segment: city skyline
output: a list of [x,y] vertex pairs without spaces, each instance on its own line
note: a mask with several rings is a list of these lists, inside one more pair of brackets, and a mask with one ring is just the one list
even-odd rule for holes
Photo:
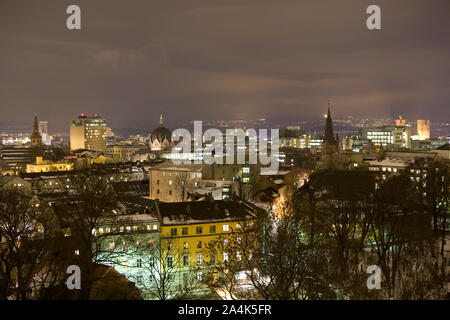
[[317,118],[325,112],[327,100],[331,98],[334,117],[340,118],[344,116],[397,118],[401,114],[407,119],[429,119],[433,122],[449,118],[449,91],[448,26],[450,22],[446,18],[449,2],[436,0],[425,4],[419,1],[378,1],[382,11],[382,30],[370,32],[365,26],[365,9],[370,1],[321,2],[317,4],[286,0],[282,6],[269,1],[193,1],[183,4],[154,1],[136,1],[124,10],[124,4],[99,1],[92,3],[82,0],[78,3],[82,10],[82,31],[69,31],[65,26],[67,1],[48,1],[42,3],[3,1],[1,5],[0,34],[5,48],[0,54],[1,73],[0,78],[0,109],[6,110],[10,121],[24,120],[23,115],[37,113],[57,131],[66,130],[69,118],[83,112],[103,114],[110,123],[147,123],[151,129],[162,111],[169,115],[168,121],[223,119],[252,119],[265,118],[279,122]]

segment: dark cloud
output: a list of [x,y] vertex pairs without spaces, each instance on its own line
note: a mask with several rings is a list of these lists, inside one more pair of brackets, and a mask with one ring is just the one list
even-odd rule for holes
[[[125,1],[97,0],[64,1],[0,0],[0,103],[1,119],[22,120],[37,111],[56,130],[67,130],[69,119],[80,112],[101,112],[113,124],[148,120],[149,128],[158,121],[159,111],[164,111],[168,120],[264,118],[290,121],[323,115],[328,97],[332,99],[335,115],[380,116],[396,116],[400,113],[407,118],[449,119],[450,97],[450,2],[446,0],[376,0],[322,0],[318,1],[286,0],[129,0]],[[68,31],[65,26],[66,7],[74,2],[81,6],[82,13],[82,31]],[[382,31],[369,31],[365,26],[367,5],[378,3],[382,10]]]

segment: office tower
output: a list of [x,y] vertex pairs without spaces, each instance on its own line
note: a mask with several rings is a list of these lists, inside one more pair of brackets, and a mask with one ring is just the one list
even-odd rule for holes
[[48,133],[48,121],[39,121],[39,131],[41,135],[42,139],[42,143],[46,145],[50,145],[51,143],[50,137]]
[[430,120],[417,120],[417,130],[419,138],[419,140],[429,140],[430,138]]
[[33,128],[33,132],[30,138],[31,140],[31,146],[33,147],[37,147],[41,146],[42,142],[42,138],[41,134],[39,130],[39,125],[37,117],[37,114],[35,114],[35,116]]
[[102,118],[97,114],[95,114],[90,117],[83,113],[76,119],[71,120],[70,131],[70,146],[71,150],[86,149],[94,151],[105,152],[106,150],[106,120]]
[[364,138],[371,140],[374,145],[379,146],[385,147],[391,145],[401,149],[407,149],[411,148],[411,139],[410,128],[407,124],[407,126],[383,126],[378,128],[362,130]]

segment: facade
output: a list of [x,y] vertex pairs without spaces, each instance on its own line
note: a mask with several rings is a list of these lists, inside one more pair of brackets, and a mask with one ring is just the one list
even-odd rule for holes
[[41,135],[42,139],[42,143],[45,145],[51,145],[51,139],[48,132],[48,121],[39,121],[39,131]]
[[211,179],[212,175],[212,166],[201,164],[184,164],[176,165],[169,162],[166,162],[152,166],[149,170],[149,175],[150,199],[158,199],[165,202],[173,202],[182,201],[187,199],[187,191],[192,186],[196,186],[203,179]]
[[225,200],[221,201],[208,201],[173,203],[162,203],[156,202],[156,208],[161,220],[161,234],[160,239],[161,251],[169,264],[176,269],[176,275],[180,283],[184,283],[194,271],[198,280],[202,279],[204,274],[214,268],[214,264],[228,259],[227,255],[214,245],[220,238],[224,238],[235,233],[243,232],[244,227],[255,222],[259,209],[249,203],[239,200]]
[[89,117],[83,113],[76,119],[71,120],[70,131],[70,150],[85,149],[94,151],[105,152],[106,150],[106,120],[102,118],[97,114],[95,114],[91,117]]
[[363,137],[372,142],[375,146],[382,147],[392,147],[402,149],[411,149],[411,132],[409,126],[383,126],[378,128],[362,130]]
[[36,157],[36,160],[34,164],[27,164],[26,167],[26,172],[29,173],[49,172],[60,171],[69,171],[73,170],[74,166],[71,162],[67,161],[63,162],[56,162],[46,161],[41,157]]
[[33,153],[31,148],[13,146],[15,147],[6,147],[2,148],[2,160],[9,165],[10,168],[16,173],[20,172],[25,171],[26,165],[33,162]]
[[430,120],[417,120],[417,127],[418,139],[421,140],[429,140],[430,138]]
[[113,163],[114,162],[129,162],[133,160],[133,156],[138,152],[143,149],[147,149],[146,148],[145,146],[133,145],[112,145],[106,147],[106,155],[107,155],[112,158]]

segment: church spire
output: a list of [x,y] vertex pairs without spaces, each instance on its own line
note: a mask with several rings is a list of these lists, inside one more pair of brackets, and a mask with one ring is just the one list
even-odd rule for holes
[[39,125],[37,115],[37,113],[35,113],[33,129],[33,132],[31,136],[31,146],[34,147],[41,146],[42,142],[42,138],[41,134],[39,130]]
[[39,133],[39,126],[38,122],[37,113],[35,113],[34,124],[33,132],[34,134]]
[[160,123],[161,128],[163,125],[163,116],[161,112],[160,117],[160,122],[159,120]]
[[329,99],[328,104],[328,112],[326,120],[325,130],[324,132],[323,143],[325,144],[332,145],[336,144],[335,138],[333,130],[333,126],[332,122],[331,111],[330,112],[331,103]]

